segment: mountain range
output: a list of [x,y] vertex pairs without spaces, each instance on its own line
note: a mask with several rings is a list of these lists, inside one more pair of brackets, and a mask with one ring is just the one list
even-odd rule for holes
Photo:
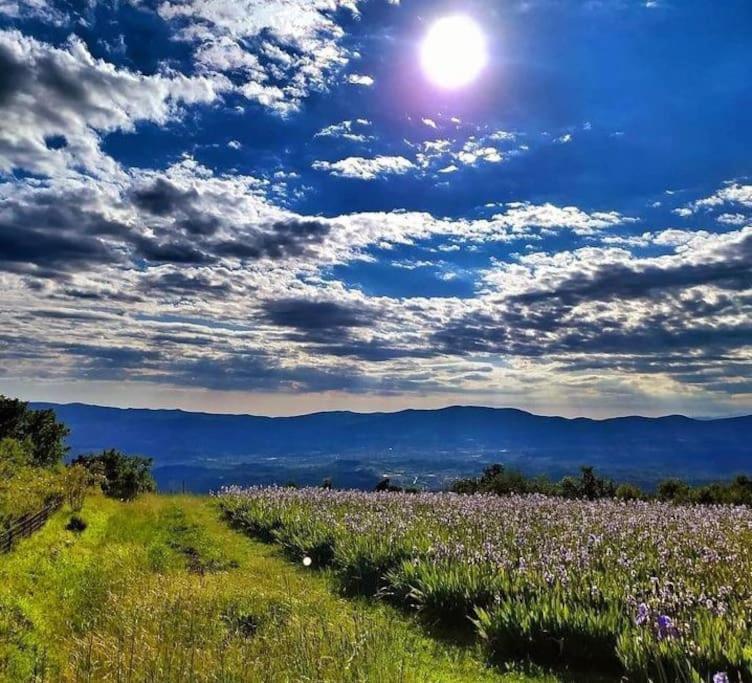
[[156,479],[162,490],[210,491],[227,484],[320,483],[323,478],[332,478],[336,486],[370,488],[385,474],[403,483],[440,488],[457,477],[478,474],[484,466],[498,461],[531,474],[547,474],[554,477],[576,472],[580,465],[593,465],[604,474],[650,487],[663,477],[677,476],[696,482],[728,477],[740,473],[752,473],[752,416],[702,420],[676,415],[657,418],[625,417],[601,420],[541,416],[515,409],[460,406],[434,410],[408,410],[392,413],[325,412],[293,417],[270,417],[197,413],[174,410],[121,409],[80,404],[34,403],[33,408],[52,408],[70,428],[71,456],[112,447],[153,458]]

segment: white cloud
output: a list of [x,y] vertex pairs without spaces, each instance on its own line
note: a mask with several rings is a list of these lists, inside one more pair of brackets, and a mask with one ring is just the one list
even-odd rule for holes
[[500,163],[512,157],[522,154],[529,149],[525,146],[509,149],[509,143],[513,144],[517,138],[517,134],[502,131],[498,131],[490,135],[482,137],[471,136],[463,140],[449,139],[438,139],[425,141],[417,144],[419,150],[416,156],[416,162],[421,169],[433,168],[440,172],[451,172],[445,169],[456,170],[464,166],[472,166],[484,163]]
[[[166,0],[157,7],[161,17],[174,25],[177,38],[192,43],[197,66],[205,72],[239,70],[245,73],[247,79],[238,90],[246,97],[283,114],[294,111],[310,92],[324,90],[334,74],[348,64],[351,55],[340,45],[345,32],[334,18],[337,10],[345,10],[357,16],[359,0],[236,0],[229,3],[225,0]],[[372,84],[370,77],[363,76],[371,82],[362,81],[363,86]],[[263,54],[263,62],[257,58]]]
[[[0,31],[0,63],[10,79],[10,87],[5,95],[0,123],[0,171],[8,172],[17,167],[43,174],[50,174],[68,166],[81,165],[93,171],[113,172],[114,163],[99,150],[99,134],[118,130],[131,131],[139,120],[162,124],[180,115],[182,105],[213,102],[230,84],[223,78],[193,77],[168,73],[149,76],[117,68],[111,64],[94,58],[81,40],[72,37],[63,48],[53,47],[15,31]],[[47,141],[56,136],[64,137],[57,149],[51,149]]]
[[637,219],[626,217],[616,211],[587,213],[574,206],[559,207],[549,203],[536,205],[525,202],[507,203],[505,213],[494,215],[491,220],[496,223],[514,230],[526,229],[532,227],[548,230],[567,228],[580,235],[591,235],[598,231],[619,225],[635,222]]
[[348,178],[355,178],[363,180],[372,180],[385,175],[402,175],[416,168],[412,162],[402,156],[378,156],[373,158],[351,157],[334,162],[322,161],[315,161],[311,166],[316,170],[326,171],[336,176]]
[[486,146],[476,139],[472,138],[466,142],[461,150],[453,156],[454,160],[464,165],[473,165],[480,161],[491,163],[499,163],[503,160],[503,156],[500,150],[492,146]]
[[345,139],[356,142],[364,142],[374,138],[361,132],[356,132],[357,129],[361,129],[370,128],[372,124],[368,119],[362,119],[346,120],[339,123],[330,125],[317,132],[314,137],[329,137]]
[[747,224],[752,224],[752,218],[743,214],[737,213],[732,214],[730,213],[725,213],[720,215],[716,218],[717,222],[724,224],[739,226]]
[[371,76],[358,74],[350,74],[347,80],[349,84],[367,87],[374,85],[375,81]]
[[752,185],[743,185],[736,182],[730,182],[708,197],[692,202],[684,207],[675,210],[674,213],[681,216],[688,216],[693,214],[700,210],[706,210],[717,209],[729,205],[744,206],[742,207],[752,208]]
[[422,118],[422,123],[431,128],[436,129],[437,125],[435,121],[429,118]]
[[512,132],[501,130],[495,132],[488,136],[489,140],[496,141],[511,142],[515,142],[519,136],[519,134]]

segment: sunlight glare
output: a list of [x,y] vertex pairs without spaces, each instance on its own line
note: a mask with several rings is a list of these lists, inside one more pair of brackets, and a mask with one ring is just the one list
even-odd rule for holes
[[478,24],[472,19],[464,15],[452,15],[437,20],[430,28],[421,45],[420,56],[422,67],[429,80],[439,87],[449,89],[460,88],[475,80],[486,65],[488,60],[486,37]]

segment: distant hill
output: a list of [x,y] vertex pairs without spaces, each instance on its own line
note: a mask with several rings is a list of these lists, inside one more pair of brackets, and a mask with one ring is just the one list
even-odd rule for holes
[[600,420],[540,416],[513,409],[466,407],[367,414],[347,412],[327,412],[295,417],[269,417],[192,413],[176,410],[117,409],[79,404],[36,404],[33,408],[50,407],[71,427],[70,446],[73,455],[109,447],[153,457],[161,488],[205,491],[227,483],[319,483],[323,477],[333,477],[335,485],[371,487],[383,473],[436,488],[457,476],[477,473],[485,463],[504,462],[530,473],[546,473],[556,476],[575,471],[580,464],[591,464],[607,474],[649,485],[670,474],[697,481],[726,477],[741,472],[752,473],[752,416],[703,421],[676,415],[658,418],[630,417]]

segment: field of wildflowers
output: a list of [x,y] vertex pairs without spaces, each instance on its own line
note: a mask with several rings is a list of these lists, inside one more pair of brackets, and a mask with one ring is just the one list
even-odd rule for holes
[[487,646],[490,658],[498,661],[523,660],[638,680],[724,681],[752,680],[752,510],[742,506],[678,506],[655,502],[569,501],[541,496],[465,496],[447,493],[398,494],[283,488],[228,488],[219,493],[219,501],[227,517],[249,534],[281,544],[292,557],[331,569],[345,591],[383,596],[401,604],[419,608],[431,622],[449,629],[472,628]]

